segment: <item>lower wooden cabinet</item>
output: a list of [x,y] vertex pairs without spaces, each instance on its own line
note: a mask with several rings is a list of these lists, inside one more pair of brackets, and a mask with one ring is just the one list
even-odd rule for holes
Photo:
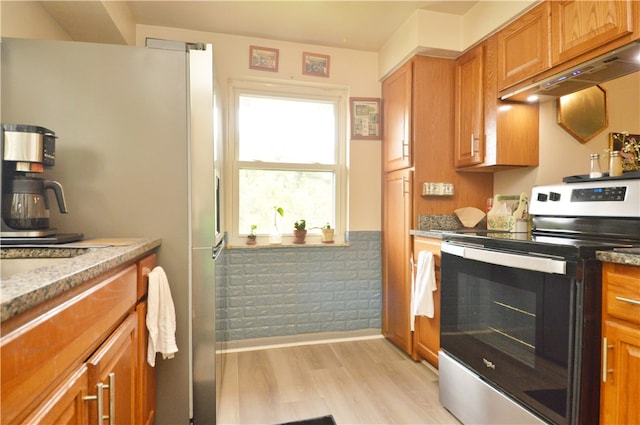
[[89,394],[88,387],[89,389],[88,373],[86,365],[82,365],[79,369],[69,375],[67,379],[53,391],[49,398],[32,412],[25,420],[21,421],[22,424],[39,424],[76,425],[89,423],[85,398]]
[[609,263],[603,263],[603,325],[601,407],[600,424],[640,424],[640,374],[640,267]]
[[409,233],[412,223],[412,172],[409,168],[384,174],[383,203],[383,229],[382,233],[383,265],[383,297],[382,332],[385,337],[409,355],[412,353],[412,337],[409,318],[410,304],[410,255],[411,237]]
[[[434,317],[418,316],[415,319],[415,330],[413,336],[413,359],[416,360],[424,359],[434,366],[438,368],[438,353],[440,346],[440,248],[441,240],[421,237],[414,237],[413,250],[414,261],[417,263],[418,257],[421,252],[425,251],[433,253],[434,259],[436,282],[437,290],[433,292],[434,310]],[[414,276],[417,270],[414,270]]]
[[[144,318],[146,314],[146,285],[142,293],[137,291],[139,278],[147,278],[140,270],[144,259],[138,263],[104,276],[94,282],[87,282],[87,287],[70,298],[65,298],[57,305],[36,315],[25,312],[30,318],[21,325],[3,332],[0,341],[1,357],[1,400],[0,423],[5,424],[81,424],[102,425],[106,423],[123,424],[152,424],[155,408],[155,385],[153,371],[146,363],[146,351],[147,333]],[[155,264],[155,255],[151,255],[145,264]]]

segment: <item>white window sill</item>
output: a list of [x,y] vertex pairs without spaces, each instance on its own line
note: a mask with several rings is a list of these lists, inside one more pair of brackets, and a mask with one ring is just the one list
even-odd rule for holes
[[352,245],[347,242],[321,243],[323,242],[308,242],[304,244],[295,244],[288,242],[284,242],[280,244],[258,243],[253,245],[241,244],[232,245],[228,244],[224,248],[232,250],[241,249],[246,249],[250,250],[259,249],[269,249],[292,248],[306,248],[329,247],[348,247]]

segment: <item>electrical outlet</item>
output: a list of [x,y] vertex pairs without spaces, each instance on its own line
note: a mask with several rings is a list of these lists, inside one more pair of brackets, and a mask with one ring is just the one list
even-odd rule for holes
[[424,182],[423,187],[422,196],[452,196],[454,193],[454,187],[452,183],[436,182]]

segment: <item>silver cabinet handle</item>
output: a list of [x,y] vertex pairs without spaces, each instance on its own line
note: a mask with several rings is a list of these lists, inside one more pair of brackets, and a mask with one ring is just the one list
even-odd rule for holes
[[115,377],[115,373],[111,372],[108,376],[109,380],[109,418],[108,416],[109,421],[109,425],[115,425],[115,410],[116,392]]
[[606,337],[603,337],[603,341],[602,364],[602,382],[607,382],[607,378],[608,374],[613,372],[613,369],[608,369],[608,350],[613,348],[613,345],[608,345],[608,341]]
[[479,138],[474,137],[474,135],[475,134],[471,133],[470,140],[470,152],[472,157],[478,150],[474,147],[476,146],[475,143],[476,140],[479,140]]
[[[108,375],[109,385],[101,383],[96,384],[96,395],[86,396],[82,399],[86,401],[97,400],[97,413],[98,425],[102,424],[104,420],[109,419],[109,425],[115,425],[115,373],[111,373]],[[103,392],[105,389],[109,389],[109,416],[104,416],[103,407]]]
[[405,196],[405,195],[409,194],[409,192],[406,188],[405,190],[405,184],[408,183],[408,179],[404,177],[402,179],[402,193],[404,198]]
[[635,305],[640,305],[640,300],[637,300],[623,297],[617,296],[615,298],[616,300],[628,303]]
[[408,158],[409,156],[409,144],[404,142],[406,141],[404,139],[402,142],[402,158]]

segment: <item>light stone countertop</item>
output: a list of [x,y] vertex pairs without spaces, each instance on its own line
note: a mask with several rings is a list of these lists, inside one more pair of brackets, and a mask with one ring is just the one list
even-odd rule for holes
[[640,266],[640,254],[634,253],[628,253],[617,251],[598,251],[596,254],[596,258],[601,261],[636,266]]
[[78,248],[61,246],[44,248],[35,246],[27,247],[2,246],[0,250],[0,268],[4,259],[9,260],[13,258],[36,258],[49,257],[66,258],[58,264],[51,265],[12,275],[0,281],[0,323],[85,282],[99,276],[120,265],[136,259],[153,250],[161,245],[161,239],[150,238],[148,239],[130,239],[126,245],[117,245],[109,246],[107,241],[92,247],[89,241],[74,245]]

